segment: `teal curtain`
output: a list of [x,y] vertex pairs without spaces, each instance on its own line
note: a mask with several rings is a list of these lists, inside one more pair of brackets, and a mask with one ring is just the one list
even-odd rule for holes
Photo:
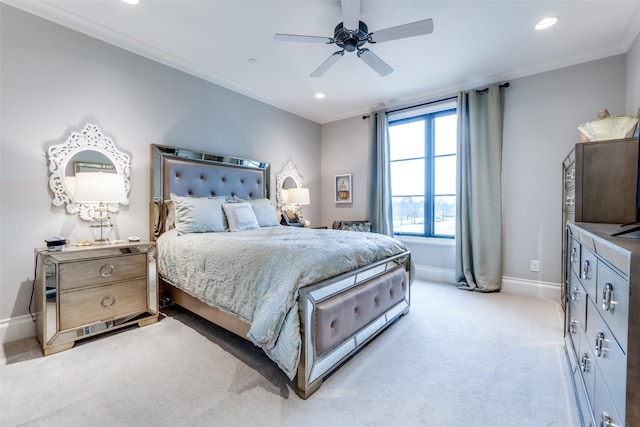
[[502,142],[503,120],[503,92],[499,85],[495,84],[486,89],[463,92],[458,95],[458,138],[457,173],[456,258],[456,278],[458,286],[464,289],[486,292],[500,291],[502,284],[503,256],[502,239]]
[[371,154],[370,165],[370,183],[368,203],[368,214],[372,227],[372,231],[382,234],[393,236],[391,191],[390,176],[389,149],[388,121],[386,112],[381,110],[370,115]]

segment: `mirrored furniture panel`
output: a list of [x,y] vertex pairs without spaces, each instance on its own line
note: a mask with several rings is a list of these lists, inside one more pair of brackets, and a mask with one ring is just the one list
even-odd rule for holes
[[158,290],[156,285],[155,244],[151,242],[126,242],[84,247],[68,247],[63,251],[50,251],[45,248],[35,249],[36,265],[35,293],[36,313],[36,334],[45,356],[73,347],[78,340],[134,324],[141,326],[158,322]]

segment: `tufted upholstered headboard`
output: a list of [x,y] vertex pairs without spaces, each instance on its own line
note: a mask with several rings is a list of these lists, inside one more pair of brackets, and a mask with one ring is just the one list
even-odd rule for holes
[[218,155],[179,148],[151,144],[152,165],[151,172],[151,237],[154,239],[164,232],[163,226],[166,215],[165,201],[170,199],[172,193],[180,196],[203,197],[215,197],[219,196],[236,197],[243,199],[269,198],[270,178],[270,164],[246,159]]

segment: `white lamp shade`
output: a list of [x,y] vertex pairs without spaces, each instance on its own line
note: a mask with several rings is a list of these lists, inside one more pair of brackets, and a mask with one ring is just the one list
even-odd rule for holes
[[73,200],[77,203],[125,203],[127,199],[123,175],[111,173],[97,172],[83,172],[75,174],[75,188],[73,194]]
[[306,205],[310,204],[309,188],[289,188],[288,191],[287,203],[291,204]]

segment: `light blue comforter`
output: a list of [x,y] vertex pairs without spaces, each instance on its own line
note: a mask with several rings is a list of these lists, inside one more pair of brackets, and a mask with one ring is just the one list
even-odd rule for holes
[[161,275],[189,294],[212,306],[233,314],[251,325],[247,338],[266,352],[291,379],[295,377],[301,349],[300,326],[297,303],[298,289],[407,250],[401,242],[380,234],[277,226],[239,232],[178,234],[175,229],[165,233],[158,239],[158,269]]

